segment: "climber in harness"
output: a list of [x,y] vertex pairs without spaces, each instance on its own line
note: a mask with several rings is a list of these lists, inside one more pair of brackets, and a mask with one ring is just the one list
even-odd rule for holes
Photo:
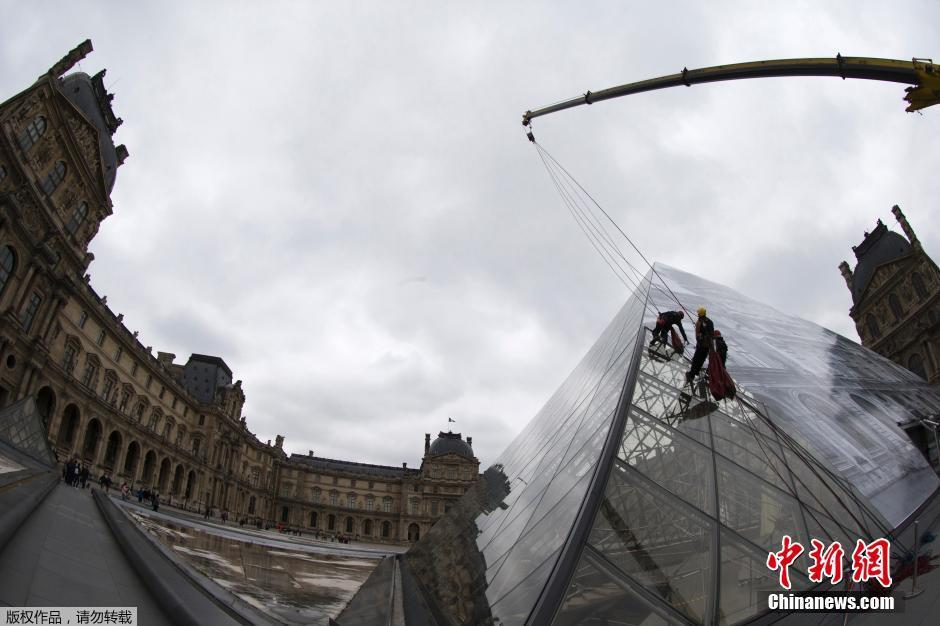
[[706,315],[707,311],[703,306],[697,310],[698,318],[695,325],[696,345],[692,360],[691,368],[686,375],[686,383],[691,384],[693,380],[700,372],[706,358],[714,346],[714,327],[713,323]]
[[[683,342],[689,343],[681,321],[684,317],[684,311],[666,311],[668,312],[659,313],[653,334],[653,338],[650,343],[651,348],[657,341],[663,345],[667,345],[667,339],[674,326],[678,326],[679,332],[681,333]],[[678,350],[682,349],[673,345]]]
[[715,349],[721,361],[722,366],[726,366],[728,347],[720,331],[719,330],[715,330],[713,335],[715,344]]

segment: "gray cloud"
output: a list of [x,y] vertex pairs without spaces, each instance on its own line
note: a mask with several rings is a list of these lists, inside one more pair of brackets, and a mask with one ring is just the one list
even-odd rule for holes
[[[522,112],[578,93],[694,67],[767,58],[856,54],[901,58],[934,54],[940,8],[927,2],[819,8],[815,2],[779,5],[681,3],[668,10],[628,4],[477,3],[448,7],[435,3],[164,3],[145,6],[64,3],[10,6],[1,27],[2,92],[13,95],[86,36],[97,49],[81,66],[90,72],[106,67],[118,114],[126,120],[117,137],[131,149],[113,192],[115,210],[94,241],[93,285],[149,346],[178,353],[215,351],[245,380],[249,426],[263,439],[285,433],[289,450],[381,463],[418,465],[425,432],[437,433],[453,416],[485,464],[492,461],[567,375],[629,294],[589,246],[561,203],[519,124]],[[895,202],[904,207],[929,252],[940,251],[940,221],[935,218],[937,112],[904,115],[899,85],[817,79],[767,80],[656,92],[571,110],[535,121],[536,136],[593,193],[649,257],[702,275],[855,338],[847,312],[851,302],[836,266]]]

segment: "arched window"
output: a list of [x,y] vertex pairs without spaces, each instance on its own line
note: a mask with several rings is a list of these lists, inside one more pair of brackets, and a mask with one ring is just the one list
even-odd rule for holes
[[11,276],[15,267],[15,255],[13,249],[9,246],[3,246],[0,250],[0,296],[2,294],[10,276]]
[[901,306],[900,301],[897,294],[893,293],[889,295],[889,306],[894,317],[894,322],[899,322],[903,315],[903,310]]
[[48,175],[42,184],[43,191],[48,195],[53,193],[64,179],[67,169],[64,161],[57,161]]
[[878,339],[880,336],[880,330],[877,322],[873,314],[869,313],[866,317],[866,325],[868,332],[872,339]]
[[44,116],[38,116],[29,123],[19,136],[19,145],[24,152],[28,151],[32,146],[36,144],[41,136],[44,132],[46,127],[46,122]]
[[318,514],[315,510],[310,513],[310,521],[309,526],[315,528],[319,527],[318,526]]
[[914,272],[912,276],[912,282],[914,290],[919,300],[922,301],[927,298],[927,291],[920,273]]
[[908,369],[922,378],[926,380],[927,377],[922,357],[919,354],[915,353],[908,358]]
[[82,201],[76,208],[66,226],[67,234],[74,235],[86,217],[88,212],[88,207],[87,202]]

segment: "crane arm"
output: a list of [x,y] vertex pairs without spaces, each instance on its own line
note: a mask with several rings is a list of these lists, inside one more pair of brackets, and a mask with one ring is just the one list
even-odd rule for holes
[[914,59],[910,61],[856,57],[844,57],[838,55],[834,58],[814,58],[771,60],[724,65],[690,70],[686,69],[679,73],[617,86],[594,92],[589,91],[582,96],[532,111],[526,111],[523,117],[523,125],[527,127],[533,118],[581,105],[638,93],[671,87],[729,80],[768,77],[793,76],[826,76],[895,82],[913,85],[905,90],[907,94],[904,98],[909,104],[905,111],[911,112],[940,103],[940,65],[936,65],[929,59]]

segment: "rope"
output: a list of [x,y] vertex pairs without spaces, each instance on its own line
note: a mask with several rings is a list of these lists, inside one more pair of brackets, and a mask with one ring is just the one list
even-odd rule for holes
[[691,320],[691,312],[682,303],[663,278],[642,252],[609,214],[597,201],[573,176],[564,166],[562,166],[543,146],[533,139],[532,143],[535,144],[544,163],[546,163],[545,157],[561,171],[580,191],[607,219],[640,257],[646,265],[659,280],[668,292],[668,295],[677,303],[679,307],[689,315]]

